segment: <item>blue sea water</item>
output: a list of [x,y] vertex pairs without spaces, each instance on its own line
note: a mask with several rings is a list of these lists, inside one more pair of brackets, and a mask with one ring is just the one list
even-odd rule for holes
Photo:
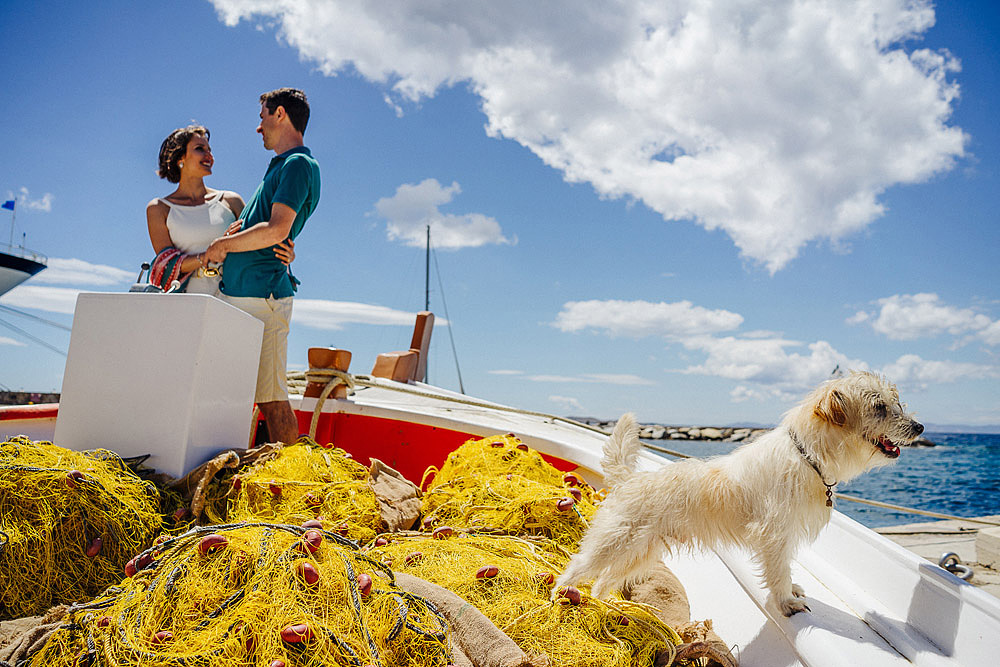
[[[965,517],[972,517],[1000,514],[1000,434],[925,433],[925,437],[937,445],[933,447],[905,447],[894,465],[873,470],[848,483],[838,485],[837,492],[917,509]],[[838,510],[869,527],[875,527],[932,521],[937,519],[858,504],[841,499],[835,504]],[[660,441],[649,443],[701,458],[727,453],[739,445],[724,442],[682,441]]]

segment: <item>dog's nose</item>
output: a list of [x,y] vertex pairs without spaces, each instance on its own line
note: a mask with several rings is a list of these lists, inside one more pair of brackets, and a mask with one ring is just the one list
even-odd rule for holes
[[924,431],[924,427],[921,423],[917,422],[913,422],[912,429],[915,435],[920,435]]

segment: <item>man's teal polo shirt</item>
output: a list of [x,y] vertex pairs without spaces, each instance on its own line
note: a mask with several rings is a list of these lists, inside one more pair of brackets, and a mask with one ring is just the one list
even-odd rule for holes
[[[320,193],[320,172],[318,162],[312,157],[308,148],[300,146],[278,155],[271,160],[262,182],[242,212],[243,223],[241,229],[245,230],[271,218],[272,205],[277,202],[288,206],[297,212],[288,237],[295,239],[318,204]],[[252,251],[228,253],[224,262],[221,290],[225,295],[239,297],[270,297],[281,298],[293,295],[297,281],[291,276],[287,266],[274,255],[273,246]]]

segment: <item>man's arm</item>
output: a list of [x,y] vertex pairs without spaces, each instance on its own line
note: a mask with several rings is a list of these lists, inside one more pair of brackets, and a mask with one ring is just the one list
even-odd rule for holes
[[208,262],[222,262],[229,252],[239,252],[250,251],[268,247],[282,242],[287,238],[297,214],[295,210],[284,204],[275,201],[272,207],[270,220],[258,223],[252,227],[228,236],[221,237],[213,241],[206,250],[205,255]]

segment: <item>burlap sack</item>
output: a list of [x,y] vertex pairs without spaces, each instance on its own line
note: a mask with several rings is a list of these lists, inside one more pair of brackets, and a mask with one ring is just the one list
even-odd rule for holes
[[381,515],[390,532],[410,529],[419,518],[421,505],[419,488],[400,473],[377,459],[372,457],[369,472],[370,482],[379,502]]
[[445,617],[451,628],[453,661],[456,666],[467,665],[474,667],[547,667],[549,662],[547,657],[526,654],[482,613],[459,596],[444,588],[402,572],[395,572],[396,583],[400,588],[432,602]]
[[712,620],[692,621],[690,617],[690,605],[683,585],[667,566],[661,563],[652,569],[646,579],[623,590],[626,599],[646,604],[655,608],[654,614],[679,634],[684,643],[677,647],[676,661],[692,661],[699,658],[708,658],[708,666],[729,667],[738,667],[738,662],[726,645],[712,629]]
[[62,625],[68,608],[61,605],[52,608],[43,616],[28,617],[7,621],[0,623],[0,667],[12,667],[21,661],[25,661],[33,654],[42,648],[49,637],[53,633]]

